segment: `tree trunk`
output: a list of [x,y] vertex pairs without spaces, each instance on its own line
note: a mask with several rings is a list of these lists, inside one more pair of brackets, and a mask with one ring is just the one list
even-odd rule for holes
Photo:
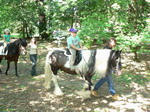
[[42,12],[39,16],[39,33],[42,39],[47,39],[48,37],[47,32],[46,34],[47,29],[46,26],[47,26],[45,14],[43,13]]

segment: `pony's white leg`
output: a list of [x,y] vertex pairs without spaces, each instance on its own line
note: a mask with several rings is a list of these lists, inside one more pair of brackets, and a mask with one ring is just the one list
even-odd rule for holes
[[[83,90],[87,90],[85,89],[89,88],[89,85],[87,81],[86,80],[83,86]],[[95,89],[94,88],[93,84],[92,86],[91,84],[91,90]]]
[[84,81],[83,88],[83,90],[86,90],[89,86],[87,81]]
[[91,97],[91,91],[85,89],[89,88],[88,87],[88,82],[86,81],[84,81],[83,88],[81,91],[76,91],[77,94],[84,99],[92,98]]
[[56,95],[63,95],[63,93],[58,84],[57,80],[57,76],[55,75],[54,74],[52,79],[54,83],[55,88],[54,93]]
[[45,66],[45,81],[44,86],[46,89],[50,89],[50,86],[52,78],[52,72],[50,64],[48,61],[48,59],[46,59]]

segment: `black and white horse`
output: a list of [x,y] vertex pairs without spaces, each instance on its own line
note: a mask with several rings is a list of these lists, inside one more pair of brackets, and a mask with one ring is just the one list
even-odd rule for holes
[[[15,72],[16,76],[18,76],[17,69],[17,65],[18,59],[20,55],[21,52],[24,53],[27,51],[25,50],[27,45],[26,39],[19,38],[21,39],[18,39],[13,42],[8,44],[7,47],[7,52],[6,50],[7,54],[5,55],[0,55],[0,64],[2,60],[4,57],[7,61],[7,68],[5,73],[7,76],[8,72],[8,71],[10,67],[10,62],[14,61],[15,65]],[[0,68],[0,72],[3,72],[1,70]]]
[[91,79],[94,74],[98,75],[101,77],[105,77],[110,69],[115,69],[117,74],[121,73],[121,51],[118,51],[106,49],[101,49],[97,50],[83,50],[82,53],[82,58],[80,62],[75,67],[74,65],[74,69],[72,69],[69,67],[70,55],[67,55],[65,50],[57,50],[49,51],[49,52],[46,57],[45,68],[45,86],[47,89],[50,88],[51,80],[53,80],[55,88],[54,93],[54,94],[58,95],[62,95],[63,93],[60,88],[57,82],[57,74],[58,70],[60,70],[70,74],[80,74],[83,79],[85,80],[86,88],[84,89],[88,90],[86,89],[90,90],[92,85]]

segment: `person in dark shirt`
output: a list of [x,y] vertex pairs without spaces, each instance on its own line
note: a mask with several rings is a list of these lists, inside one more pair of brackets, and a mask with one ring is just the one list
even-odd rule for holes
[[105,49],[111,49],[115,47],[116,45],[116,39],[114,38],[110,38],[106,45],[102,48]]
[[[96,84],[94,87],[93,91],[91,93],[92,95],[98,97],[99,95],[97,91],[106,81],[108,83],[109,91],[112,96],[112,99],[115,100],[119,100],[119,96],[120,95],[116,94],[116,92],[114,88],[114,84],[112,78],[112,76],[113,70],[109,70],[108,72],[108,76],[107,74],[106,77],[101,78]],[[111,49],[115,47],[116,45],[116,40],[114,38],[110,38],[106,45],[102,48],[105,49]]]

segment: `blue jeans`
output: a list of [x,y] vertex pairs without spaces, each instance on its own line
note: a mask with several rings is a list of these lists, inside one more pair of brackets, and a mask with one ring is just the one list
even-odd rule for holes
[[94,90],[98,90],[100,87],[101,86],[107,81],[109,89],[110,94],[113,95],[116,93],[115,89],[114,88],[114,84],[112,78],[112,71],[113,73],[112,69],[109,73],[108,71],[108,75],[105,76],[107,77],[102,78],[98,81],[94,87]]
[[30,54],[30,60],[32,61],[32,65],[31,74],[32,76],[37,75],[36,71],[37,59],[37,54]]

